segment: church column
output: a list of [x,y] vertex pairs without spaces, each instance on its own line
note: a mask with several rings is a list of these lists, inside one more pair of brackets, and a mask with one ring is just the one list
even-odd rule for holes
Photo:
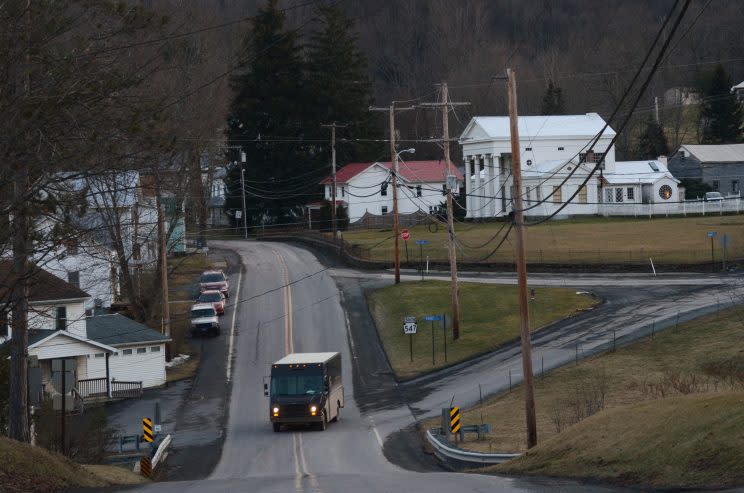
[[474,217],[482,217],[483,213],[482,207],[483,203],[482,195],[483,195],[481,172],[481,155],[475,155],[474,158],[475,180],[474,193],[476,195],[473,199],[474,207]]
[[464,180],[465,184],[466,204],[466,217],[472,217],[472,198],[469,196],[472,192],[471,178],[472,164],[472,156],[465,156],[464,161],[465,167]]

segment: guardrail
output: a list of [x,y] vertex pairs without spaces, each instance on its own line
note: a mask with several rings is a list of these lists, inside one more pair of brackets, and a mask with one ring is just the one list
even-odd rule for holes
[[167,450],[172,442],[172,438],[170,434],[161,441],[151,459],[152,470],[154,471],[160,462],[164,460],[167,456]]
[[480,466],[496,464],[502,463],[520,456],[522,454],[514,453],[483,453],[465,450],[455,447],[448,443],[442,432],[441,428],[433,428],[426,431],[427,440],[432,447],[437,458],[447,466],[454,469],[465,469]]

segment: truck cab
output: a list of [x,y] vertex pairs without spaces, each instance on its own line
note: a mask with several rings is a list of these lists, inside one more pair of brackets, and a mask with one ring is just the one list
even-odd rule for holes
[[294,353],[286,356],[271,365],[270,383],[264,383],[264,394],[270,397],[269,418],[275,432],[280,432],[282,425],[317,425],[321,430],[325,430],[328,422],[338,420],[340,409],[344,407],[344,391],[341,373],[341,357],[339,353],[328,352],[326,353]]

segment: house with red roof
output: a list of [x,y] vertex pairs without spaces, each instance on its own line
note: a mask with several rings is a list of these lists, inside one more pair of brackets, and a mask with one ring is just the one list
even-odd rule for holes
[[[347,207],[350,222],[358,221],[366,214],[383,216],[393,212],[392,174],[392,162],[368,162],[366,163],[349,163],[339,169],[336,174],[336,198],[338,203]],[[451,162],[446,166],[443,160],[405,161],[400,160],[399,164],[398,181],[398,206],[400,214],[411,214],[420,211],[426,213],[434,213],[445,199],[445,188],[448,175],[454,175],[457,180],[457,190],[463,185],[463,175]],[[332,177],[328,176],[319,183],[324,186],[324,198],[330,202],[332,195]]]

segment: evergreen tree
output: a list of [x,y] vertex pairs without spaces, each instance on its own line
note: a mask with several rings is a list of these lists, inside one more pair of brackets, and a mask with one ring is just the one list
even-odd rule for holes
[[[317,119],[309,119],[308,94],[305,86],[304,67],[297,32],[285,30],[285,14],[277,7],[277,0],[268,0],[267,4],[258,11],[246,36],[240,62],[246,69],[230,80],[234,95],[228,119],[227,136],[229,145],[238,146],[245,152],[247,160],[245,165],[246,199],[249,219],[254,225],[264,222],[291,222],[301,215],[302,204],[308,201],[307,192],[318,188],[316,184],[303,179],[307,174],[305,157],[313,152],[306,142],[309,125],[317,126]],[[241,195],[240,184],[240,166],[234,166],[228,176],[228,207],[240,208]],[[237,160],[238,152],[232,152],[232,158]]]
[[549,80],[548,87],[542,101],[541,112],[544,115],[560,115],[565,114],[565,106],[561,88],[556,86],[552,80]]
[[656,159],[662,155],[668,155],[669,149],[665,134],[663,128],[653,117],[649,116],[645,123],[645,129],[640,135],[637,154],[640,159]]
[[730,90],[733,84],[730,78],[720,63],[712,71],[704,76],[701,86],[701,92],[703,99],[701,110],[702,141],[706,144],[735,143],[740,138],[743,114],[741,105],[734,94]]
[[[318,10],[319,27],[310,35],[307,53],[307,80],[313,106],[313,114],[318,124],[335,122],[348,125],[345,129],[337,131],[337,136],[343,134],[369,137],[374,137],[373,115],[368,110],[373,101],[372,92],[372,85],[367,72],[368,67],[366,58],[359,48],[353,20],[348,17],[339,6],[321,6]],[[379,144],[352,142],[337,143],[337,162],[341,165],[348,162],[369,159],[370,154],[382,150]],[[320,165],[329,161],[330,151],[328,144],[320,144],[319,149]],[[320,142],[328,138],[328,130],[319,128],[316,124]]]

